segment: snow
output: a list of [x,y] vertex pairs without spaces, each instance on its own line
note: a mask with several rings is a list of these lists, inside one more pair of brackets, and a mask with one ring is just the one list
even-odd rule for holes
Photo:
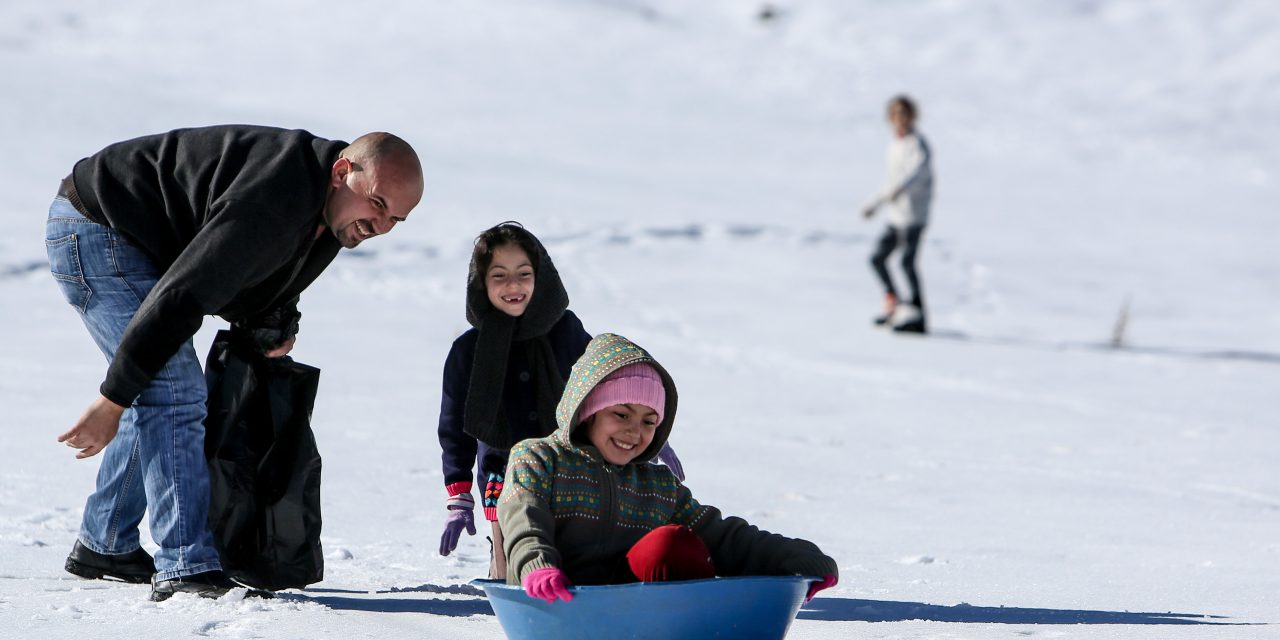
[[[737,0],[551,0],[540,2],[203,3],[121,0],[99,8],[60,0],[9,0],[0,6],[0,134],[6,142],[0,196],[0,398],[7,410],[0,459],[0,638],[502,638],[501,628],[470,580],[484,575],[489,550],[483,536],[466,537],[455,556],[436,555],[444,502],[435,431],[443,355],[464,328],[463,289],[470,239],[492,223],[517,218],[544,239],[589,332],[618,331],[650,349],[674,375],[683,400],[673,439],[696,497],[770,530],[813,540],[840,563],[842,581],[801,611],[789,638],[1261,638],[1274,636],[1280,587],[1280,421],[1274,416],[1280,373],[1280,263],[1274,205],[1280,198],[1280,11],[1265,0],[1226,3],[1077,0],[1066,2],[789,0],[772,24],[755,20],[760,3]],[[324,459],[325,581],[271,600],[177,598],[150,604],[146,586],[79,580],[61,570],[97,467],[54,442],[92,398],[105,368],[90,339],[49,278],[39,240],[49,199],[74,161],[113,141],[176,127],[229,122],[270,123],[348,139],[374,128],[401,133],[423,154],[429,186],[422,205],[393,233],[342,255],[305,296],[297,359],[324,369],[313,423]],[[921,256],[934,336],[904,339],[869,327],[879,297],[865,258],[881,224],[856,217],[883,177],[884,100],[903,89],[918,97],[937,161],[937,207]],[[1130,314],[1123,350],[1107,346],[1125,300]],[[203,351],[221,322],[211,318],[196,340]]]

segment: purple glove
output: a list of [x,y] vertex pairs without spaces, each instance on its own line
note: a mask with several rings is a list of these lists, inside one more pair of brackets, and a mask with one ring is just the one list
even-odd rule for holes
[[678,479],[682,482],[686,479],[680,460],[667,441],[659,452],[656,457],[658,461],[667,466]]
[[446,556],[456,549],[462,530],[466,529],[469,535],[476,535],[476,530],[473,513],[474,501],[470,493],[463,493],[448,497],[447,504],[448,514],[446,518],[445,528],[441,538],[439,552],[441,556]]
[[558,568],[550,567],[535,570],[526,575],[522,581],[522,587],[528,596],[541,599],[552,604],[558,598],[567,602],[573,600],[573,594],[567,589],[570,585],[566,575]]
[[828,574],[822,580],[813,582],[810,585],[805,601],[808,602],[820,591],[834,586],[837,582],[836,576]]

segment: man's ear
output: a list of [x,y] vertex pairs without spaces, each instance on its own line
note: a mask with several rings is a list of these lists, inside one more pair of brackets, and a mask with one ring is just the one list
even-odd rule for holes
[[331,187],[340,187],[344,181],[346,176],[352,171],[353,167],[352,162],[347,158],[343,157],[339,157],[334,163],[331,168]]

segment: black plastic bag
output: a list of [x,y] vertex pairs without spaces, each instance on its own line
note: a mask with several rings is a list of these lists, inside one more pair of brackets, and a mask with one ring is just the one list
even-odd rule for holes
[[320,506],[321,459],[309,424],[321,370],[284,357],[272,359],[261,354],[250,336],[235,330],[218,332],[207,359],[205,372],[209,391],[205,449],[210,474],[211,496],[209,522],[225,573],[237,581],[254,588],[273,590],[304,587],[323,579],[323,555],[320,542],[322,520]]

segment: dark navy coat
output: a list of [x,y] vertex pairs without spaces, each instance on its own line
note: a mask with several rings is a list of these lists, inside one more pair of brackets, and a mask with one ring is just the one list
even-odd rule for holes
[[[473,327],[455,340],[446,359],[443,375],[443,388],[438,430],[442,453],[445,486],[471,481],[476,459],[480,460],[477,485],[480,490],[488,519],[496,520],[496,493],[500,492],[509,450],[491,448],[464,432],[464,413],[478,333]],[[540,431],[536,405],[535,387],[532,380],[526,352],[527,341],[514,341],[510,351],[503,392],[504,412],[515,440],[545,436]],[[591,338],[574,313],[567,310],[546,335],[562,378],[567,381],[572,366],[583,353]],[[496,476],[496,486],[486,493],[486,484],[493,484]]]

